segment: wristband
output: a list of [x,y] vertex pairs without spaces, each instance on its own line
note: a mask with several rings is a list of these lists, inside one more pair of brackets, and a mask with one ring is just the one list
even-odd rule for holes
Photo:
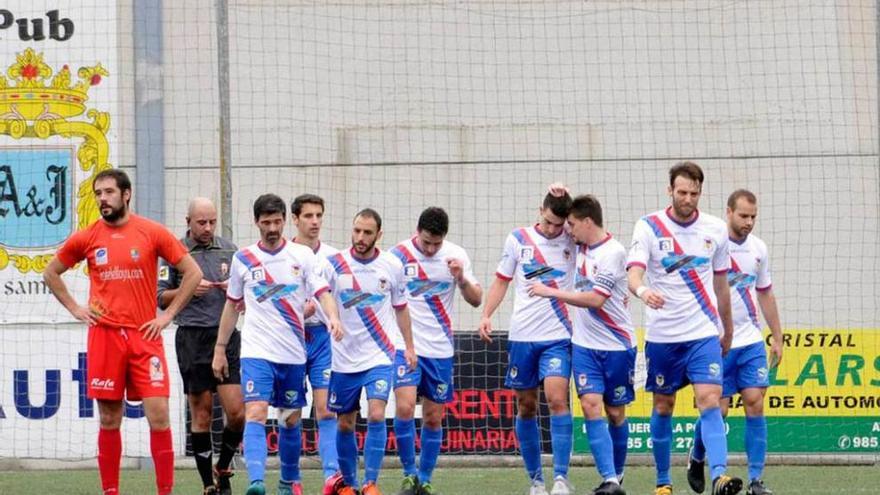
[[647,292],[648,289],[649,288],[643,285],[638,287],[635,292],[637,297],[640,299],[642,299],[645,292]]

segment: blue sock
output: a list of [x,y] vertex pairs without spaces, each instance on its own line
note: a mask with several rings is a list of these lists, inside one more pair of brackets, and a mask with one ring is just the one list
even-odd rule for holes
[[692,458],[697,461],[704,461],[706,456],[705,444],[704,444],[702,436],[702,424],[699,418],[698,418],[694,425],[694,433]]
[[569,469],[573,437],[573,425],[571,413],[566,413],[561,415],[551,415],[550,420],[551,443],[553,455],[554,473],[554,477],[561,476],[567,478]]
[[603,481],[616,476],[614,461],[614,449],[609,431],[608,424],[605,419],[600,418],[586,421],[587,434],[591,451],[595,461],[597,469]]
[[653,444],[653,455],[655,462],[657,477],[656,486],[671,485],[670,469],[671,455],[672,421],[671,415],[661,415],[653,410],[650,423],[651,429],[651,437]]
[[515,429],[524,463],[527,474],[532,481],[543,481],[543,475],[541,467],[541,458],[540,435],[537,418],[520,418],[518,415],[515,420]]
[[628,430],[628,421],[624,420],[622,424],[618,426],[614,426],[613,424],[609,424],[609,433],[613,444],[615,472],[618,478],[623,477],[627,457],[629,433]]
[[403,468],[404,476],[408,476],[417,474],[415,455],[415,422],[413,418],[407,420],[395,418],[393,425],[394,430],[397,441],[398,452]]
[[700,416],[703,440],[705,446],[711,474],[712,481],[727,471],[727,442],[723,417],[719,408],[715,407],[702,411]]
[[749,481],[760,479],[763,473],[767,449],[767,422],[764,416],[757,417],[746,417],[745,446],[748,462],[748,471]]
[[247,468],[249,480],[251,482],[264,480],[265,467],[267,455],[266,431],[263,424],[257,422],[249,421],[245,425],[243,437],[244,449],[244,456]]
[[325,479],[335,474],[339,470],[336,444],[337,418],[329,418],[318,421],[318,428],[319,442],[318,446],[319,454],[321,459],[323,472]]
[[385,451],[385,447],[387,439],[387,430],[385,420],[368,423],[367,431],[364,448],[365,483],[373,482],[377,482],[381,466]]
[[297,422],[296,426],[290,427],[279,426],[279,441],[280,477],[282,481],[288,482],[301,481],[300,470],[300,457],[302,445],[301,422]]
[[431,429],[423,425],[421,432],[421,452],[419,466],[419,480],[423,483],[430,483],[432,476],[441,448],[443,436],[443,428]]
[[358,463],[358,447],[354,431],[347,432],[343,431],[337,431],[336,438],[336,442],[337,458],[340,471],[346,484],[352,487],[358,487],[357,471]]

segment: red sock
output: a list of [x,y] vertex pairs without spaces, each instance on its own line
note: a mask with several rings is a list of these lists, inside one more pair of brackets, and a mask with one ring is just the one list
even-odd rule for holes
[[150,439],[151,452],[155,466],[157,491],[158,495],[171,495],[174,482],[174,455],[171,428],[160,431],[156,430],[151,430]]
[[117,495],[119,490],[119,484],[120,464],[122,448],[121,434],[119,429],[107,430],[100,427],[98,437],[98,466],[102,485],[103,493]]

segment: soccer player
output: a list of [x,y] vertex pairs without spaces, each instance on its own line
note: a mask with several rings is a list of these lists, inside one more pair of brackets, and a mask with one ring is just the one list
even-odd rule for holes
[[[174,319],[178,326],[175,341],[179,368],[190,407],[191,418],[192,444],[196,465],[204,486],[204,494],[231,495],[230,478],[233,474],[230,465],[241,441],[244,417],[239,368],[240,337],[237,331],[232,334],[226,350],[229,367],[229,378],[221,382],[214,377],[211,364],[219,323],[225,300],[225,294],[232,258],[237,248],[233,243],[215,234],[217,211],[210,199],[197,197],[189,202],[186,219],[188,229],[185,237],[181,241],[198,264],[204,275],[196,289],[194,297]],[[176,269],[163,260],[159,272],[158,297],[160,308],[166,308],[178,295],[181,278]],[[226,419],[226,426],[222,433],[221,451],[216,468],[212,473],[213,445],[211,435],[214,391],[218,394]]]
[[502,257],[487,296],[479,328],[481,339],[491,342],[492,316],[503,300],[511,280],[515,280],[515,298],[509,333],[509,363],[505,384],[517,393],[517,413],[515,428],[526,471],[531,483],[529,495],[546,495],[541,464],[540,434],[538,420],[538,387],[542,382],[551,413],[550,423],[554,470],[554,482],[550,494],[567,495],[574,491],[568,479],[572,442],[572,419],[568,402],[571,367],[571,339],[572,327],[566,305],[556,298],[529,297],[528,289],[532,282],[540,281],[551,287],[569,290],[574,276],[576,255],[574,241],[564,228],[572,201],[567,192],[559,196],[547,192],[539,211],[540,219],[536,226],[514,229],[506,240]]
[[[306,306],[306,318],[305,323],[308,379],[311,386],[315,416],[318,426],[318,448],[325,480],[323,495],[333,495],[332,490],[339,477],[336,447],[336,436],[337,424],[336,415],[328,410],[327,405],[328,388],[331,372],[331,346],[329,333],[321,315],[316,313],[314,304],[311,300]],[[340,251],[324,243],[320,239],[324,213],[324,199],[314,194],[303,194],[295,198],[291,205],[291,216],[297,232],[293,242],[305,245],[311,249],[322,263],[326,263],[328,257]]]
[[261,495],[265,494],[264,477],[267,450],[265,427],[269,404],[278,408],[279,450],[281,473],[277,495],[303,495],[299,463],[301,447],[301,408],[305,405],[306,353],[303,313],[306,302],[313,297],[318,299],[328,319],[330,333],[339,336],[341,331],[337,308],[321,272],[322,265],[312,251],[304,246],[288,242],[282,237],[286,217],[286,206],[283,200],[274,194],[264,194],[255,201],[253,208],[255,223],[260,233],[260,242],[237,251],[233,259],[227,293],[227,301],[223,310],[212,366],[215,375],[220,381],[229,377],[229,367],[226,357],[226,349],[238,318],[236,304],[243,300],[247,309],[241,333],[241,378],[245,404],[244,453],[250,484],[246,495]]
[[360,404],[361,391],[365,388],[368,401],[367,430],[364,446],[365,482],[360,493],[364,495],[381,495],[377,484],[387,438],[385,411],[394,378],[393,365],[397,349],[403,349],[407,369],[414,370],[417,365],[406,298],[402,263],[394,256],[375,247],[382,234],[382,219],[375,210],[367,208],[360,211],[353,220],[351,248],[330,257],[327,279],[339,306],[346,333],[343,338],[332,343],[332,370],[329,388],[329,409],[337,414],[338,424],[336,443],[339,465],[342,477],[333,488],[338,495],[355,495],[358,484],[357,468],[358,447],[355,435],[355,426]]
[[[728,284],[735,293],[731,296],[734,327],[734,333],[730,352],[725,356],[723,364],[724,378],[722,397],[722,414],[726,417],[732,396],[739,391],[742,397],[746,414],[745,448],[748,461],[748,495],[772,495],[772,491],[765,487],[762,479],[767,447],[767,426],[763,409],[764,395],[769,384],[767,355],[752,290],[757,291],[757,301],[771,332],[771,367],[778,366],[782,359],[783,349],[781,324],[770,275],[768,251],[765,242],[751,234],[757,215],[757,197],[751,192],[739,188],[728,197],[726,213],[730,247],[731,269],[728,275]],[[689,457],[688,480],[693,490],[701,494],[705,487],[705,449],[702,439],[703,430],[701,422],[696,422],[694,445]]]
[[[448,213],[438,207],[429,207],[422,212],[418,220],[416,235],[398,244],[391,251],[403,264],[408,306],[412,320],[412,332],[419,366],[413,370],[407,370],[403,351],[398,349],[395,361],[395,384],[396,410],[394,426],[398,449],[404,472],[404,479],[398,495],[432,495],[436,493],[430,482],[443,438],[442,423],[445,404],[453,400],[453,371],[454,353],[452,323],[451,318],[456,287],[460,289],[463,298],[474,307],[479,307],[482,297],[482,289],[472,272],[470,259],[464,249],[453,243],[445,240],[449,225]],[[417,471],[415,456],[415,428],[414,415],[417,396],[422,396],[421,455]]]
[[[626,495],[621,486],[627,452],[628,430],[625,413],[626,405],[635,400],[633,383],[636,355],[636,340],[628,307],[625,248],[604,229],[600,202],[592,195],[582,195],[574,199],[567,220],[571,234],[579,245],[574,290],[552,288],[538,281],[529,287],[529,295],[556,299],[577,308],[574,313],[572,343],[572,367],[577,390],[586,419],[586,429],[592,453],[603,482],[592,492],[597,495]],[[602,417],[603,402],[609,422]]]
[[[168,406],[169,382],[161,332],[187,303],[202,278],[201,270],[182,244],[164,226],[130,212],[132,185],[127,175],[119,169],[107,169],[95,175],[92,187],[102,218],[86,228],[73,234],[60,249],[44,271],[44,280],[60,303],[78,320],[88,324],[87,371],[89,399],[97,399],[100,416],[97,460],[104,495],[117,495],[119,491],[119,470],[122,447],[120,429],[124,408],[123,398],[142,401],[150,429],[150,446],[156,472],[157,494],[164,495],[172,493],[174,478],[174,456]],[[168,260],[182,276],[179,291],[163,313],[156,316],[158,257]],[[90,282],[88,306],[81,306],[71,295],[60,275],[84,259],[87,263]]]
[[[722,220],[699,212],[698,205],[705,174],[694,162],[681,162],[670,168],[668,192],[673,204],[664,210],[648,214],[636,222],[627,264],[629,289],[647,305],[646,334],[647,390],[653,393],[653,411],[651,421],[651,436],[657,475],[655,495],[672,495],[670,470],[672,419],[677,390],[692,384],[703,427],[703,436],[711,469],[713,495],[734,495],[742,489],[742,480],[727,475],[727,449],[724,423],[720,409],[722,374],[722,354],[729,349],[733,331],[727,275],[730,264],[727,229]],[[645,284],[645,273],[650,285]]]

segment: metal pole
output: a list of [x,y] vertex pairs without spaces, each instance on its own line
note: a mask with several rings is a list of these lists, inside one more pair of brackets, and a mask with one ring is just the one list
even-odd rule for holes
[[162,70],[163,61],[162,52],[163,45],[162,12],[162,0],[134,0],[133,6],[134,14],[133,38],[135,65],[135,156],[136,174],[135,195],[135,209],[140,214],[164,224],[165,207],[164,124]]
[[232,189],[230,115],[229,62],[228,7],[226,0],[215,0],[215,7],[217,14],[218,69],[219,103],[219,123],[220,161],[219,165],[220,177],[220,218],[222,229],[222,236],[231,240],[233,235],[232,210]]

